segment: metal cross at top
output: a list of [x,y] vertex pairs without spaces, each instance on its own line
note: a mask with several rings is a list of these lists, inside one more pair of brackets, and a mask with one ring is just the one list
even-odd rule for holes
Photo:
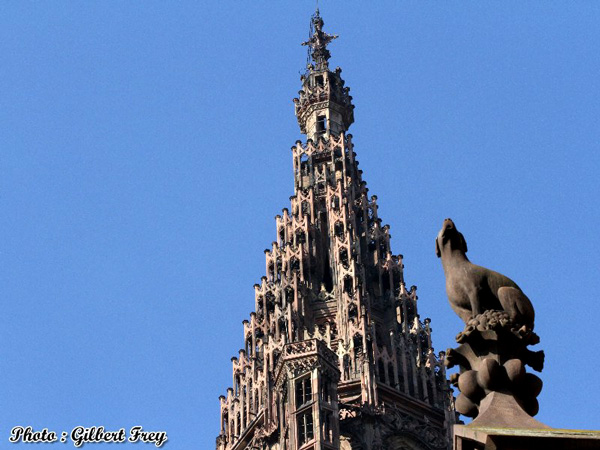
[[311,35],[308,41],[302,43],[303,46],[310,46],[309,53],[317,68],[322,68],[323,66],[327,66],[327,62],[331,56],[326,47],[330,42],[339,37],[336,35],[330,35],[322,31],[322,29],[324,22],[319,13],[319,10],[317,9],[311,20]]

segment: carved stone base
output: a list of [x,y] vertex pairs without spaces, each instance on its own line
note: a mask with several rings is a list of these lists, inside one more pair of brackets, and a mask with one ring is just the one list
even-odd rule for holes
[[[456,411],[468,417],[477,417],[489,408],[489,404],[508,405],[509,400],[505,397],[513,397],[510,403],[529,418],[537,414],[539,407],[537,398],[542,388],[542,380],[535,375],[526,372],[525,365],[529,365],[540,372],[543,367],[544,355],[542,351],[533,352],[526,347],[539,343],[539,338],[531,330],[517,326],[511,321],[506,312],[490,310],[471,319],[463,332],[459,333],[456,340],[461,345],[455,349],[448,349],[446,363],[447,367],[460,366],[460,373],[451,375],[450,381],[462,392],[456,400]],[[496,424],[502,418],[495,417]]]
[[498,392],[492,392],[481,401],[478,416],[468,427],[496,427],[537,429],[551,428],[546,425],[538,421],[525,412],[513,396]]

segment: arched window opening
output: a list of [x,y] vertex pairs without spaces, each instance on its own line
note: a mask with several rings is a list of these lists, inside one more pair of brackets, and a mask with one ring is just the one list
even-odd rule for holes
[[300,162],[300,174],[303,178],[304,177],[308,176],[310,171],[309,160],[308,156],[304,153],[301,155]]
[[353,302],[349,304],[348,313],[349,319],[354,321],[355,320],[357,319],[358,315],[357,307],[355,303]]
[[283,227],[281,227],[279,231],[279,235],[282,246],[285,242],[285,228]]
[[318,117],[317,115],[316,129],[317,133],[323,133],[326,131],[327,127],[327,119],[325,115],[319,115]]
[[312,410],[308,410],[308,411],[298,414],[297,422],[298,434],[298,442],[300,446],[301,446],[313,439],[314,435]]
[[382,258],[386,256],[388,251],[385,239],[381,238],[379,242],[379,249],[380,255]]
[[352,298],[354,294],[354,290],[352,278],[350,276],[346,276],[344,279],[344,284],[343,288],[344,292],[348,294]]
[[346,248],[344,247],[345,248],[341,248],[339,254],[339,260],[342,265],[346,268],[348,268],[349,267],[348,252]]
[[378,362],[378,364],[379,378],[381,382],[386,383],[386,376],[385,367],[383,361],[380,359]]
[[296,408],[299,409],[307,404],[312,401],[312,381],[310,376],[296,381]]
[[274,265],[272,262],[268,267],[268,281],[272,282],[273,280],[274,282]]
[[342,238],[343,238],[344,230],[344,226],[342,222],[340,221],[339,221],[335,223],[334,228],[334,232],[337,237]]

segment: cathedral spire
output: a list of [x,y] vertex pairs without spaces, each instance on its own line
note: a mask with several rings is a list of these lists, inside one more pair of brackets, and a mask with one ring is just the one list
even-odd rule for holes
[[377,197],[369,194],[358,163],[348,128],[354,121],[352,99],[341,77],[341,69],[329,70],[327,44],[336,37],[322,32],[323,22],[317,9],[311,21],[311,37],[305,44],[309,47],[309,62],[298,98],[294,99],[297,119],[306,142],[298,140],[292,148],[294,191],[288,208],[275,218],[276,239],[265,252],[265,274],[255,286],[255,309],[243,323],[243,348],[232,360],[233,384],[220,399],[221,417],[216,450],[369,450],[409,448],[417,450],[446,450],[451,447],[451,429],[454,419],[444,365],[444,354],[434,355],[429,320],[421,321],[418,313],[416,287],[406,290],[402,255],[392,254],[389,229],[379,217]]

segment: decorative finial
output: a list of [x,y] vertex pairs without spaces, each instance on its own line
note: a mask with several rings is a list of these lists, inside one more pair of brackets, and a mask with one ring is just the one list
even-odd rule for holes
[[315,64],[318,69],[328,65],[327,61],[328,61],[331,55],[326,47],[330,42],[339,37],[336,35],[330,35],[322,31],[322,29],[324,22],[319,13],[318,4],[317,5],[317,9],[311,19],[310,36],[308,41],[302,43],[303,46],[309,46],[309,57]]

